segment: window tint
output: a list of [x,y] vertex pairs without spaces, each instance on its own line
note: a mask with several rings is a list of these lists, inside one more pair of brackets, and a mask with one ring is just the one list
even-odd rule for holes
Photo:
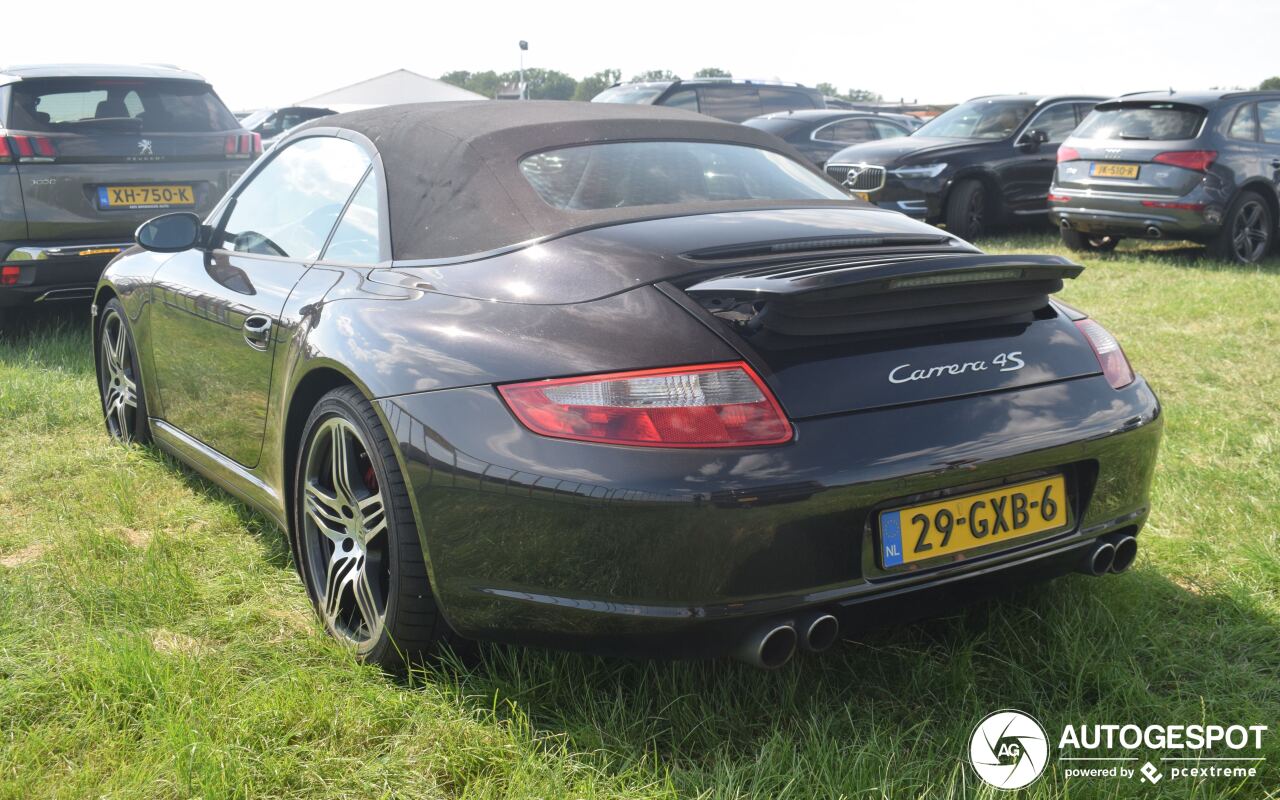
[[1076,127],[1077,123],[1075,110],[1072,104],[1062,103],[1054,105],[1042,110],[1028,125],[1027,130],[1039,130],[1048,134],[1048,143],[1059,143],[1066,139]]
[[1202,108],[1168,103],[1129,104],[1101,106],[1094,109],[1076,131],[1077,138],[1162,141],[1191,139],[1196,137],[1205,114]]
[[870,122],[876,132],[877,137],[881,139],[899,137],[909,135],[909,132],[903,127],[881,120],[871,120]]
[[864,119],[848,119],[832,123],[819,129],[814,135],[815,140],[841,144],[855,144],[872,140],[877,138],[869,122]]
[[1076,112],[1078,123],[1086,118],[1096,105],[1096,103],[1090,102],[1086,103],[1074,103],[1073,106]]
[[631,84],[612,87],[603,91],[592,98],[592,102],[624,103],[639,104],[651,104],[671,84]]
[[644,141],[582,145],[530,155],[520,162],[521,171],[543,200],[557,208],[567,210],[594,210],[638,206],[742,200],[791,200],[848,199],[844,193],[807,168],[778,153],[754,147],[710,142]]
[[796,109],[809,109],[817,107],[813,97],[807,93],[786,88],[762,86],[757,88],[762,113],[771,113]]
[[1256,104],[1260,121],[1262,137],[1265,142],[1275,144],[1280,143],[1280,101],[1267,101]]
[[170,80],[96,79],[71,78],[62,79],[26,80],[13,84],[7,127],[18,130],[79,133],[106,132],[147,133],[185,132],[217,132],[237,129],[240,125],[207,85],[193,81]]
[[303,259],[316,258],[353,190],[371,163],[361,148],[349,141],[328,137],[301,138],[275,153],[271,159],[238,194],[223,233],[223,242],[235,251]]
[[696,92],[692,89],[682,89],[672,93],[663,101],[662,105],[681,108],[696,112],[699,110]]
[[728,85],[705,86],[698,89],[699,94],[700,108],[703,113],[725,120],[739,122],[761,114],[760,102],[754,86],[726,84]]
[[381,261],[379,213],[379,183],[375,172],[370,171],[344,213],[323,256],[327,260],[358,264],[374,264]]
[[1258,139],[1258,123],[1256,107],[1252,104],[1245,104],[1238,109],[1227,134],[1232,138],[1253,141]]

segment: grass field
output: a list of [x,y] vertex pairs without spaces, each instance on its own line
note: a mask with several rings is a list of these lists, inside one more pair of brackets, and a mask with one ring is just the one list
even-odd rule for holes
[[[399,683],[353,661],[315,624],[277,528],[155,450],[116,448],[102,431],[84,314],[6,318],[0,330],[0,798],[525,797],[890,798],[1007,796],[983,788],[963,759],[972,725],[990,711],[1010,706],[1036,714],[1054,739],[1065,723],[1262,724],[1271,726],[1257,779],[1164,780],[1156,789],[1136,781],[1064,779],[1056,758],[1040,781],[1014,797],[1280,797],[1280,373],[1280,264],[1244,270],[1211,264],[1183,249],[1125,246],[1115,255],[1084,259],[1089,269],[1062,294],[1114,331],[1166,404],[1166,437],[1154,491],[1154,509],[1136,569],[1104,580],[1073,576],[919,625],[877,633],[767,674],[733,663],[635,663],[513,648],[483,647],[478,665],[443,664]],[[1053,238],[1025,235],[987,245],[995,251],[1059,251]]]

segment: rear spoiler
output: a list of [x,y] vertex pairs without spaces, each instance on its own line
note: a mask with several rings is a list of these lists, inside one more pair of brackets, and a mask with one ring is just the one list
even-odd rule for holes
[[941,255],[915,253],[844,261],[836,263],[763,267],[715,276],[682,288],[691,296],[781,297],[799,300],[811,292],[846,295],[944,287],[1032,281],[1057,281],[1074,278],[1084,270],[1082,266],[1060,256],[1028,255],[989,255],[985,254]]
[[680,288],[711,313],[743,327],[744,331],[766,331],[787,336],[825,336],[895,330],[999,318],[1035,312],[1048,306],[1050,295],[1062,289],[1064,279],[1075,278],[1084,267],[1059,256],[916,253],[864,257],[814,265],[776,265],[723,273]]

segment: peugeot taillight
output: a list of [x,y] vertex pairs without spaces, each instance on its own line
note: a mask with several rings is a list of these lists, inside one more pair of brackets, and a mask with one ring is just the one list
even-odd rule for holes
[[1065,146],[1060,146],[1057,152],[1057,162],[1059,163],[1076,160],[1080,160],[1080,153],[1076,148]]
[[0,162],[8,162],[12,160],[13,152],[8,143],[7,139],[0,135]]
[[48,136],[10,135],[6,144],[0,139],[0,159],[15,156],[21,159],[51,159],[56,157],[56,150],[52,141]]
[[1132,383],[1135,377],[1132,368],[1119,343],[1111,333],[1092,319],[1075,320],[1076,327],[1085,335],[1099,362],[1104,376],[1113,389],[1119,389]]
[[779,444],[792,440],[792,427],[767,386],[745,362],[733,362],[625,372],[504,385],[497,388],[517,418],[533,432],[550,437],[619,445],[667,447],[729,447]]
[[21,267],[14,265],[0,266],[0,285],[9,286],[17,285],[21,272]]
[[1153,162],[1166,164],[1196,171],[1206,171],[1217,158],[1217,151],[1207,150],[1189,150],[1187,151],[1169,151],[1160,153],[1153,157]]

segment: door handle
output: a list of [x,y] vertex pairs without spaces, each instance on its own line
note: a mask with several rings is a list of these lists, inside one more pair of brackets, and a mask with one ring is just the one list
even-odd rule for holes
[[266,315],[254,314],[246,317],[243,324],[244,340],[252,347],[259,350],[266,350],[271,340],[271,333],[273,325],[273,319]]

